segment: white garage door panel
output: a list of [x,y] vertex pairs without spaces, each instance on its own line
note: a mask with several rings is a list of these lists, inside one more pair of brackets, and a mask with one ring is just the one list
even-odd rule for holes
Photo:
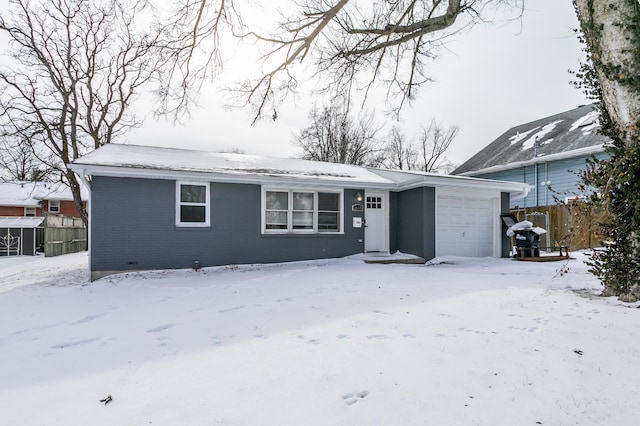
[[438,256],[451,255],[473,257],[493,256],[493,230],[495,219],[493,199],[444,196],[437,196],[437,241],[436,252]]

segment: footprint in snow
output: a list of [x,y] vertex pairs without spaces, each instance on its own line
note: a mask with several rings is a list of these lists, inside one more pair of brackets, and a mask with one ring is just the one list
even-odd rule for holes
[[384,340],[389,339],[389,336],[385,335],[371,335],[367,336],[367,339],[372,340]]
[[92,321],[98,318],[103,315],[98,314],[96,315],[90,315],[83,318],[70,323],[70,325],[76,325],[81,324]]
[[53,349],[63,349],[82,345],[86,344],[100,340],[99,336],[98,338],[94,338],[79,340],[58,344],[51,347]]
[[363,399],[369,395],[369,393],[366,389],[362,391],[354,393],[353,392],[345,394],[341,396],[342,399],[345,403],[346,404],[350,406],[354,404],[360,400],[361,399]]
[[175,326],[177,324],[165,324],[146,330],[146,333],[157,333],[162,332],[166,330]]
[[224,309],[217,311],[220,313],[226,313],[245,308],[244,304],[243,306],[237,306]]

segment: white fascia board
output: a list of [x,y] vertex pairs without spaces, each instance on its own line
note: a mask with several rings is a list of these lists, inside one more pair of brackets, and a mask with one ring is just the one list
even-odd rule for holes
[[241,174],[191,171],[182,171],[159,169],[147,169],[92,165],[84,165],[80,163],[72,163],[69,167],[81,176],[97,176],[120,177],[173,180],[188,180],[192,181],[267,185],[277,187],[297,187],[330,188],[379,189],[392,190],[397,188],[395,183],[370,182],[344,179],[333,179],[329,180],[316,177],[307,178],[298,176],[294,177],[261,175],[245,175]]
[[494,191],[516,193],[528,192],[533,187],[529,184],[506,181],[467,177],[444,175],[440,177],[425,176],[403,184],[398,186],[397,190],[405,190],[412,189],[424,186],[429,186],[455,189],[481,191]]
[[481,174],[492,173],[509,170],[541,163],[545,163],[589,155],[605,151],[604,145],[599,145],[597,146],[587,147],[560,153],[537,157],[530,160],[515,162],[504,165],[499,165],[493,166],[483,169],[461,173],[456,176],[475,176]]

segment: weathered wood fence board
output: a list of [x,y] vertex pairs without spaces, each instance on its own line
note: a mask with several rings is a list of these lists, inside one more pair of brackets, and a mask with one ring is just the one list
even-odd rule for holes
[[541,237],[540,245],[542,249],[553,251],[560,246],[567,246],[571,250],[576,250],[603,246],[601,232],[598,223],[602,218],[602,214],[594,210],[589,203],[577,202],[569,205],[555,205],[516,209],[512,211],[519,221],[528,220],[536,226],[546,229],[548,233]]
[[87,249],[87,230],[84,226],[83,222],[78,218],[74,218],[58,216],[48,216],[45,223],[44,242],[44,247],[45,257],[50,257],[79,252]]

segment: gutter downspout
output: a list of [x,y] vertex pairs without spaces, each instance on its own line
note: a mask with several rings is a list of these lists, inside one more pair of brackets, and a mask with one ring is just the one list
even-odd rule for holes
[[91,224],[92,218],[92,204],[91,200],[92,196],[91,186],[85,174],[84,169],[81,169],[77,171],[74,170],[80,178],[83,185],[88,189],[89,193],[89,198],[87,202],[87,212],[88,216],[87,233],[87,242],[88,264],[90,282],[94,282],[94,278],[92,272],[92,255],[91,244],[92,238],[91,234],[92,228]]
[[548,162],[545,162],[545,185],[546,189],[545,194],[545,205],[548,205],[548,196],[549,190],[548,185],[549,187],[548,172]]
[[538,192],[539,188],[538,175],[538,166],[536,163],[534,166],[534,178],[535,196],[534,207],[538,206],[539,202],[538,201]]

